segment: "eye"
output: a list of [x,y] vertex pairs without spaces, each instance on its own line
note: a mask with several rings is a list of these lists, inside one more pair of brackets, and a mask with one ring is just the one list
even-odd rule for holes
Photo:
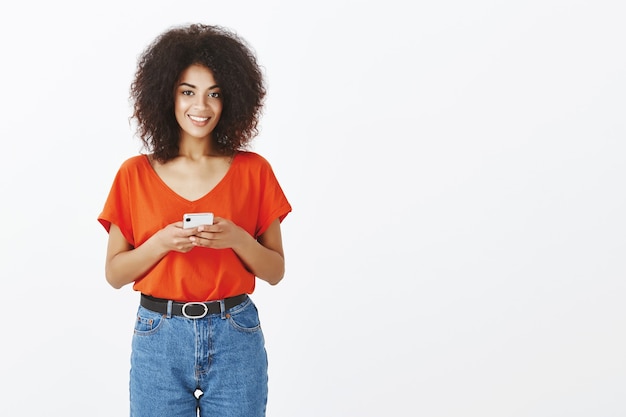
[[190,96],[194,94],[193,91],[189,90],[185,90],[181,92],[183,95]]
[[209,92],[209,97],[214,98],[221,98],[221,93],[219,92],[211,92],[210,94]]

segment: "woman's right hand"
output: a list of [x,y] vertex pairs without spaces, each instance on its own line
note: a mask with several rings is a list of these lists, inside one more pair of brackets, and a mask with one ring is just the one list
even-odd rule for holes
[[169,252],[174,251],[184,253],[188,252],[195,247],[189,237],[198,232],[196,228],[184,229],[182,220],[168,225],[156,232],[147,240],[139,246],[135,248],[127,241],[118,227],[112,223],[110,228],[105,269],[106,280],[115,288],[120,288],[140,278]]
[[190,240],[190,236],[197,232],[197,228],[184,229],[182,220],[177,222],[173,223],[166,226],[155,234],[155,237],[165,250],[186,253],[195,247],[194,243]]

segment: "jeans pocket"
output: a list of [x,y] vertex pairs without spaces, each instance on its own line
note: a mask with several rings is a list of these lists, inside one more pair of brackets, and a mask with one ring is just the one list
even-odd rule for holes
[[247,304],[240,309],[235,308],[228,316],[229,316],[228,320],[232,327],[240,331],[249,333],[259,331],[261,327],[257,309],[254,303],[250,300],[248,300]]
[[134,327],[134,335],[149,335],[155,333],[158,329],[163,319],[163,315],[159,313],[154,312],[143,307],[140,307],[138,311]]

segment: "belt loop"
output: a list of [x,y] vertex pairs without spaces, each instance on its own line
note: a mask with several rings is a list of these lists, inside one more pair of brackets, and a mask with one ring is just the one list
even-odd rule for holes
[[226,319],[226,311],[224,298],[219,300],[221,316],[222,319]]
[[167,314],[166,316],[168,319],[171,318],[172,314],[172,308],[173,302],[172,300],[168,300],[167,305]]

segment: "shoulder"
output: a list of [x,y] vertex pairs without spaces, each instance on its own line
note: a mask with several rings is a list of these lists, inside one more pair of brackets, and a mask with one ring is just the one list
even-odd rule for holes
[[235,157],[239,164],[240,163],[252,167],[257,167],[255,168],[264,167],[270,167],[269,163],[264,157],[257,153],[250,151],[239,151]]
[[116,178],[119,180],[123,180],[127,181],[132,178],[146,177],[146,172],[151,166],[147,156],[143,154],[141,154],[128,158],[121,163],[117,171]]
[[120,171],[134,171],[144,169],[151,165],[149,164],[148,156],[144,154],[140,154],[129,158],[122,162],[120,167]]
[[277,182],[276,176],[273,168],[268,160],[263,156],[257,153],[248,151],[241,151],[237,154],[233,165],[236,166],[235,171],[243,175],[265,184]]

